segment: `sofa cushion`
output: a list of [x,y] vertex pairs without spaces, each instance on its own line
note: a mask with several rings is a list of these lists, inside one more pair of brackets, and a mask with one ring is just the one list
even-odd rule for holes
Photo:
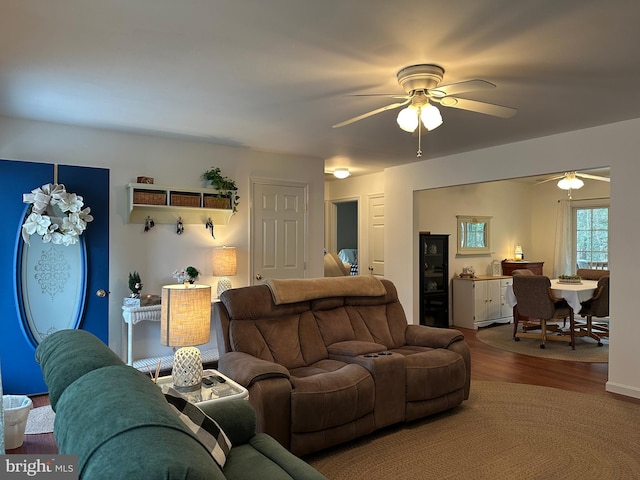
[[320,334],[317,325],[309,311],[304,313],[277,318],[272,318],[256,320],[232,320],[230,324],[230,340],[234,351],[243,352],[266,361],[277,363],[289,369],[293,369],[306,366],[329,356]]
[[232,480],[283,479],[328,480],[322,475],[308,466],[304,461],[294,456],[266,434],[258,433],[251,439],[250,443],[236,446],[232,450],[224,469],[225,478]]
[[[327,310],[314,310],[314,314],[323,341],[325,345],[330,345],[339,342],[356,340],[355,334],[348,315],[343,306]],[[370,341],[374,340],[371,337]]]
[[190,402],[177,391],[170,387],[165,394],[165,398],[175,411],[178,416],[208,450],[218,465],[224,467],[228,455],[231,449],[232,445],[225,433],[215,421],[194,404]]
[[405,355],[406,373],[406,398],[407,402],[433,399],[463,388],[466,380],[466,366],[462,357],[455,352],[444,349],[431,349],[427,347],[411,347],[407,346],[392,352]]
[[363,367],[353,364],[344,364],[342,368],[336,370],[303,377],[296,377],[292,375],[291,382],[293,386],[292,399],[292,432],[297,433],[318,431],[346,424],[355,420],[373,411],[375,400],[374,383],[372,377]]

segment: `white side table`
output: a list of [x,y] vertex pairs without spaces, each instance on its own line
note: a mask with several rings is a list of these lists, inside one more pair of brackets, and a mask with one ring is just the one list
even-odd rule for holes
[[[208,369],[203,371],[203,377],[211,377],[213,383],[209,386],[203,383],[199,391],[189,392],[179,392],[191,402],[200,405],[206,405],[215,402],[228,401],[234,399],[248,399],[248,390],[228,377],[213,369]],[[172,376],[165,376],[158,378],[157,385],[161,388],[164,394],[173,384]],[[222,377],[226,382],[220,382],[214,378],[218,376]]]
[[127,338],[127,365],[133,366],[133,326],[142,321],[155,321],[159,322],[161,319],[161,305],[150,305],[152,306],[134,307],[122,306],[124,322],[128,325]]

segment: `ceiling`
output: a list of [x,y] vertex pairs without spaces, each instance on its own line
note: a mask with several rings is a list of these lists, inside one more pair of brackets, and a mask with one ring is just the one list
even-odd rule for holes
[[640,117],[640,2],[633,0],[397,0],[393,2],[377,0],[0,0],[0,115],[126,131],[195,138],[208,142],[324,158],[326,170],[348,166],[355,175],[376,172],[386,167],[416,161],[417,137],[396,127],[396,109],[335,130],[333,124],[397,101],[381,97],[358,97],[349,95],[368,93],[404,93],[396,79],[396,72],[407,65],[432,62],[445,68],[444,84],[479,78],[497,84],[496,89],[470,92],[459,96],[518,108],[518,114],[508,120],[442,106],[444,125],[422,137],[422,160],[496,145]]

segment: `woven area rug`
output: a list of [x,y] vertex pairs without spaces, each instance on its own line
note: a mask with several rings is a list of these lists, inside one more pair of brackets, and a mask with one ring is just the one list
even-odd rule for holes
[[53,432],[53,429],[55,414],[49,405],[32,409],[29,413],[25,430],[25,434],[41,434]]
[[616,479],[637,478],[640,471],[640,405],[620,401],[604,396],[596,396],[531,385],[476,381],[472,383],[470,399],[452,411],[419,421],[381,431],[339,447],[304,458],[330,480],[449,479],[507,480],[544,479]]
[[517,343],[513,338],[513,324],[505,324],[505,325],[485,327],[477,331],[476,338],[482,342],[495,348],[521,354],[552,359],[583,362],[608,362],[609,347],[607,338],[602,339],[603,347],[598,347],[597,342],[589,337],[576,337],[576,350],[572,350],[568,342],[546,341],[544,350],[540,348],[540,340],[532,338],[522,338]]

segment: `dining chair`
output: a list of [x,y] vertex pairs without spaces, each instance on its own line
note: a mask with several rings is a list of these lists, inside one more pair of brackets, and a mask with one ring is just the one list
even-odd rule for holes
[[610,271],[606,269],[594,269],[589,268],[585,269],[577,269],[576,274],[585,280],[598,280],[602,277],[610,275]]
[[609,292],[610,276],[602,276],[598,281],[597,287],[591,298],[581,303],[581,309],[579,315],[586,318],[585,322],[581,321],[575,322],[579,332],[578,335],[583,336],[588,336],[597,341],[597,346],[603,346],[601,337],[609,337],[609,328],[608,323],[602,322],[593,323],[593,317],[603,318],[609,316]]
[[527,269],[516,269],[511,272],[512,276],[521,275],[532,275],[534,274],[531,270]]
[[[543,275],[528,275],[517,275],[513,277],[513,289],[517,304],[514,307],[514,340],[518,341],[522,338],[539,338],[541,342],[540,348],[544,349],[546,340],[567,341],[567,335],[571,347],[575,350],[575,333],[574,312],[564,299],[555,297],[552,292],[550,279]],[[550,323],[554,320],[564,320],[569,317],[569,332],[563,331],[558,324]],[[517,329],[520,315],[528,318],[522,324],[527,326],[524,332],[518,333]],[[541,332],[529,332],[533,326],[537,326]]]
[[[514,324],[513,335],[515,339],[518,327],[521,321],[523,332],[537,328],[537,326],[531,323],[526,321],[526,317],[517,314],[514,306]],[[532,271],[528,269],[516,269],[511,272],[511,276],[524,275],[535,275]]]

